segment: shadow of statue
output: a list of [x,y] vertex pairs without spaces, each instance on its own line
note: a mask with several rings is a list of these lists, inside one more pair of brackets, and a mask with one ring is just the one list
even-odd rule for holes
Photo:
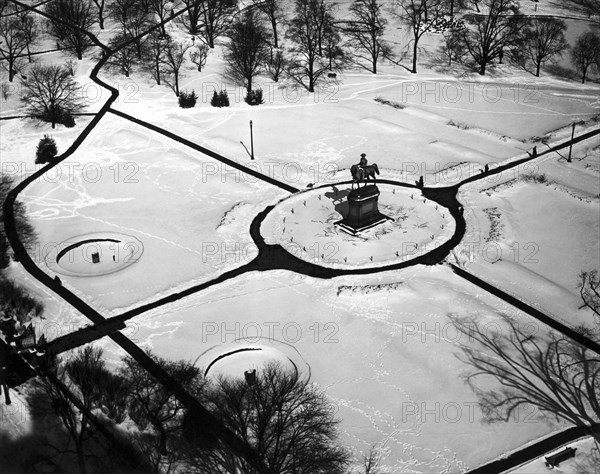
[[332,191],[324,193],[324,196],[332,201],[334,205],[335,210],[344,218],[348,213],[349,205],[348,207],[347,197],[350,191],[349,189],[345,189],[341,190],[336,186],[332,186]]

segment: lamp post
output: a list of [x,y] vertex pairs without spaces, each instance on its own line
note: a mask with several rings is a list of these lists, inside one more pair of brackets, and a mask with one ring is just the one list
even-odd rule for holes
[[254,156],[253,139],[253,123],[251,119],[249,123],[250,127],[250,131],[251,145],[251,159],[254,160]]
[[575,127],[577,123],[577,119],[572,122],[572,130],[571,139],[567,161],[568,162],[570,163],[572,161],[571,157],[573,142],[575,130]]

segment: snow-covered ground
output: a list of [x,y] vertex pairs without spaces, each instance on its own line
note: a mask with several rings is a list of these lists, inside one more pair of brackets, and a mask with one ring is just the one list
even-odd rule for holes
[[[446,266],[416,266],[399,271],[321,280],[282,271],[248,273],[133,318],[124,332],[136,343],[168,359],[185,358],[205,365],[202,353],[225,350],[238,339],[258,339],[266,347],[289,347],[307,366],[312,380],[327,391],[341,421],[342,441],[360,455],[376,443],[383,453],[384,472],[459,472],[475,467],[558,429],[538,418],[534,409],[525,409],[506,424],[483,425],[474,394],[461,378],[467,367],[456,358],[461,343],[447,316],[472,316],[496,328],[505,313],[538,332],[548,330],[533,319],[456,276]],[[524,155],[533,148],[546,149],[540,137],[549,136],[549,144],[570,138],[572,120],[587,120],[576,132],[598,128],[600,86],[595,81],[584,85],[546,75],[538,79],[509,67],[483,78],[439,69],[432,54],[424,57],[417,76],[388,62],[377,76],[358,69],[343,73],[313,96],[261,80],[267,103],[255,108],[243,103],[240,90],[229,87],[232,107],[217,110],[208,104],[213,90],[223,88],[221,48],[214,50],[203,73],[187,67],[181,89],[195,90],[201,96],[195,109],[179,109],[170,89],[154,85],[139,72],[128,79],[103,72],[102,78],[120,87],[121,95],[114,108],[151,123],[301,190],[311,183],[330,184],[350,179],[348,169],[363,153],[382,170],[379,177],[412,183],[423,175],[427,186],[446,186]],[[336,197],[314,190],[296,197],[127,120],[108,113],[73,155],[20,194],[40,239],[32,257],[51,277],[55,273],[46,264],[47,255],[87,234],[125,234],[143,243],[143,253],[136,263],[113,274],[89,277],[61,276],[62,283],[107,317],[211,279],[251,261],[257,254],[248,229],[253,218],[268,206],[280,203],[260,229],[269,243],[282,242],[282,220],[291,204],[297,210],[295,235],[303,242],[305,260],[325,254],[332,222]],[[590,313],[580,309],[576,277],[581,270],[600,268],[600,147],[597,139],[574,147],[572,164],[554,153],[507,172],[464,186],[459,194],[467,222],[467,234],[451,258],[477,275],[570,324],[591,323]],[[455,224],[429,201],[409,209],[409,190],[382,185],[381,210],[397,214],[402,207],[414,212],[406,225],[385,224],[362,239],[346,237],[334,241],[339,255],[359,255],[353,266],[364,266],[394,260],[407,226],[417,230],[410,242],[443,242],[452,233]],[[68,147],[91,118],[79,117],[75,129],[37,125],[28,120],[0,121],[2,172],[18,180],[33,171],[36,142],[47,132],[56,139],[60,153]],[[34,324],[51,339],[89,322],[13,263],[9,273],[46,304],[45,319]],[[85,78],[94,62],[87,60],[78,68],[78,80],[85,85],[90,111],[96,111],[109,95]],[[112,341],[101,340],[111,364],[124,354]],[[3,116],[19,114],[14,94],[2,107]],[[253,123],[255,160],[249,158],[251,119]],[[516,472],[539,472],[537,462]],[[52,63],[59,56],[53,53],[40,59]],[[436,42],[434,35],[427,35],[423,47]]]

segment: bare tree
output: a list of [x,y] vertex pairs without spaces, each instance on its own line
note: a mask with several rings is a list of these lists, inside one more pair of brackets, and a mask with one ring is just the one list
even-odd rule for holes
[[598,270],[595,269],[590,271],[582,271],[579,276],[579,282],[578,287],[580,291],[580,295],[585,306],[591,309],[597,319],[597,322],[600,326],[600,280]]
[[[23,202],[16,200],[13,204],[16,233],[26,249],[30,249],[35,245],[37,238],[35,230],[28,220],[25,206]],[[9,246],[3,224],[0,228],[0,270],[8,267],[12,253]],[[9,191],[14,185],[13,179],[6,173],[0,174],[0,202],[4,203]],[[3,206],[0,206],[0,221],[4,222]],[[9,302],[9,298],[0,298],[1,301]],[[35,315],[40,312],[42,308],[36,308]]]
[[40,31],[38,25],[38,23],[30,12],[26,10],[21,10],[18,16],[21,26],[23,34],[26,40],[27,46],[28,62],[31,63],[32,62],[31,51],[32,46],[37,42],[40,35]]
[[[600,421],[600,356],[565,336],[554,333],[532,335],[507,316],[503,318],[507,332],[492,331],[474,319],[453,318],[452,322],[461,334],[467,337],[470,343],[461,347],[462,354],[459,358],[474,369],[466,376],[466,380],[476,393],[487,422],[507,421],[523,404],[538,407],[541,416],[559,418],[587,429],[596,441],[600,441],[600,432],[592,426]],[[476,381],[491,376],[500,384],[501,388],[491,390],[478,388]],[[580,328],[588,337],[595,337],[594,332],[588,329]]]
[[270,48],[269,58],[266,64],[266,70],[269,75],[274,82],[278,82],[280,78],[288,66],[287,61],[281,49],[276,49]]
[[93,45],[87,33],[91,31],[91,28],[95,21],[90,0],[56,0],[46,5],[46,13],[51,16],[49,32],[63,48],[76,55],[79,60],[81,60],[85,52]]
[[452,29],[443,33],[443,41],[440,47],[440,52],[442,56],[448,59],[448,66],[451,66],[455,62],[461,62],[465,55],[464,45],[461,40],[457,32],[453,29]]
[[21,99],[26,105],[26,111],[32,117],[52,123],[54,129],[56,123],[64,123],[68,120],[72,120],[72,114],[81,110],[84,106],[79,87],[74,80],[67,68],[55,65],[34,65],[29,71],[26,79],[22,80],[23,90]]
[[576,4],[582,7],[585,13],[587,13],[591,17],[594,15],[600,15],[600,4],[595,0],[571,0],[571,2]]
[[97,10],[98,21],[100,29],[103,30],[104,28],[104,20],[105,0],[92,0]]
[[318,48],[318,52],[319,56],[323,56],[323,47],[325,35],[327,30],[333,28],[334,12],[338,5],[334,3],[329,3],[324,0],[316,0],[312,3],[311,7],[314,20],[314,25],[316,29]]
[[167,19],[168,13],[171,9],[167,6],[173,1],[171,0],[148,0],[148,3],[150,11],[158,16],[159,21],[161,24],[160,28],[163,35],[166,35],[166,33],[164,21]]
[[273,38],[272,47],[278,50],[279,46],[279,35],[278,26],[284,18],[283,10],[281,4],[281,0],[252,0],[252,4],[267,18],[271,26]]
[[412,36],[412,66],[411,73],[417,73],[417,58],[419,50],[419,41],[426,33],[430,32],[437,23],[437,21],[445,12],[442,0],[397,0],[398,15],[401,20],[410,28]]
[[[184,408],[174,395],[167,390],[163,385],[157,383],[149,373],[132,358],[126,357],[120,374],[127,382],[129,388],[128,405],[128,413],[140,431],[137,442],[150,463],[154,466],[155,472],[172,472],[182,460],[177,448],[182,428],[182,419]],[[198,397],[202,390],[204,383],[198,368],[186,361],[170,361],[160,358],[155,358],[156,362],[184,387],[188,393]]]
[[5,62],[0,63],[8,72],[9,82],[12,82],[15,75],[22,70],[23,64],[21,57],[22,53],[27,49],[27,39],[22,27],[21,21],[14,17],[0,17],[0,55]]
[[571,58],[573,62],[582,76],[582,83],[586,82],[587,74],[591,66],[595,65],[600,68],[600,36],[593,32],[589,31],[579,36],[571,51]]
[[176,21],[180,24],[192,35],[199,35],[201,31],[201,24],[203,17],[203,10],[202,1],[196,0],[182,0],[187,9],[185,13],[178,17]]
[[165,82],[174,92],[177,97],[179,96],[179,82],[181,70],[185,59],[185,55],[190,46],[176,41],[170,41],[165,44],[161,61],[163,77]]
[[195,44],[190,54],[190,60],[196,65],[199,72],[201,72],[206,63],[208,57],[209,51],[209,47],[205,44]]
[[254,77],[261,73],[268,58],[267,34],[264,28],[252,10],[248,10],[245,14],[232,25],[228,33],[230,41],[227,45],[224,57],[226,64],[225,74],[237,84],[242,85],[246,88],[247,93],[251,92]]
[[0,279],[0,315],[2,315],[2,319],[0,319],[0,333],[4,332],[4,326],[11,317],[11,323],[16,322],[23,324],[30,322],[33,317],[40,316],[43,312],[44,308],[42,304],[31,296],[28,291],[2,276]]
[[[343,472],[348,460],[348,453],[337,445],[337,422],[333,415],[332,408],[325,395],[314,386],[303,380],[295,373],[282,369],[278,364],[268,364],[259,370],[255,382],[251,385],[242,379],[221,377],[207,389],[205,406],[248,446],[252,449],[267,468],[267,472],[275,472],[279,474],[310,474]],[[220,472],[235,472],[247,474],[257,472],[227,446],[216,443],[212,446],[197,447],[195,443],[189,441],[185,447],[188,451],[190,468],[194,472],[205,474]],[[191,426],[186,432],[189,439],[194,430]]]
[[529,64],[533,64],[535,71],[535,76],[539,77],[541,66],[555,56],[561,54],[568,46],[564,34],[566,27],[566,23],[560,19],[549,17],[533,17],[529,25],[524,29],[521,47],[515,49],[512,55],[516,63],[525,68],[527,68]]
[[136,38],[134,42],[138,60],[141,60],[144,53],[144,46],[145,38],[140,38],[140,36],[148,27],[150,23],[148,9],[144,3],[138,0],[115,0],[109,6],[109,15],[119,24],[122,33],[131,38]]
[[216,38],[224,34],[229,27],[233,15],[237,7],[237,2],[234,0],[205,0],[201,2],[202,12],[202,21],[200,29],[200,34],[202,38],[210,48],[214,48]]
[[323,61],[320,52],[321,31],[319,31],[321,4],[321,0],[295,0],[294,16],[291,20],[288,35],[293,44],[291,51],[293,56],[290,60],[288,66],[288,74],[296,83],[306,88],[309,92],[313,92],[318,80],[328,69],[327,63]]
[[381,459],[381,454],[378,449],[376,445],[372,445],[368,453],[364,455],[362,460],[364,469],[364,474],[379,474],[380,471],[379,466]]
[[143,54],[143,68],[148,71],[153,79],[156,81],[157,85],[161,85],[161,81],[163,74],[163,69],[162,62],[165,50],[169,40],[156,31],[153,31],[148,37],[146,42],[144,43]]
[[523,26],[523,19],[518,14],[518,5],[511,0],[483,0],[477,4],[478,8],[481,2],[483,10],[481,14],[472,14],[464,16],[468,27],[458,32],[459,37],[465,50],[470,56],[478,67],[479,74],[485,75],[487,66],[494,60],[522,41],[520,32]]
[[123,47],[121,46],[131,39],[126,34],[120,33],[112,37],[109,46],[117,52],[112,54],[107,63],[110,68],[119,72],[127,77],[129,77],[135,65],[138,61],[136,49],[133,43]]
[[392,51],[391,46],[382,38],[385,32],[385,28],[388,23],[383,10],[383,5],[380,0],[356,0],[350,5],[350,10],[354,24],[346,31],[351,40],[351,44],[356,48],[356,52],[357,58],[365,60],[370,64],[369,68],[375,75],[377,72],[377,64],[381,58],[391,57]]
[[346,48],[343,42],[342,37],[337,28],[330,22],[325,29],[323,37],[323,54],[327,61],[329,70],[331,71],[344,69],[350,61]]
[[[36,381],[37,386],[44,391],[51,401],[51,405],[62,422],[74,446],[78,464],[79,472],[83,474],[87,473],[87,462],[88,454],[86,448],[93,430],[90,415],[92,409],[98,406],[99,396],[98,376],[101,371],[105,370],[101,350],[87,347],[78,351],[71,359],[57,365],[53,369],[53,378],[44,377]],[[75,404],[71,394],[77,396],[78,402]],[[58,451],[68,452],[68,446],[63,449]]]
[[450,17],[454,16],[455,12],[459,11],[461,9],[465,8],[467,0],[444,0],[445,8],[445,9]]

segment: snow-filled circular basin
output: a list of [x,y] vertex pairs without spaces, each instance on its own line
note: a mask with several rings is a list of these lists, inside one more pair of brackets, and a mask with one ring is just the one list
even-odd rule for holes
[[277,364],[281,369],[306,378],[310,378],[310,368],[294,348],[285,344],[271,339],[260,343],[252,343],[242,340],[238,340],[233,343],[211,348],[200,356],[196,364],[203,368],[205,377],[217,378],[221,377],[234,378],[244,378],[246,372],[255,370],[259,372],[266,364]]
[[98,276],[113,273],[124,269],[137,262],[143,253],[143,244],[136,238],[126,234],[111,232],[98,232],[79,236],[66,240],[51,248],[45,258],[47,266],[53,271],[60,274],[70,276]]

